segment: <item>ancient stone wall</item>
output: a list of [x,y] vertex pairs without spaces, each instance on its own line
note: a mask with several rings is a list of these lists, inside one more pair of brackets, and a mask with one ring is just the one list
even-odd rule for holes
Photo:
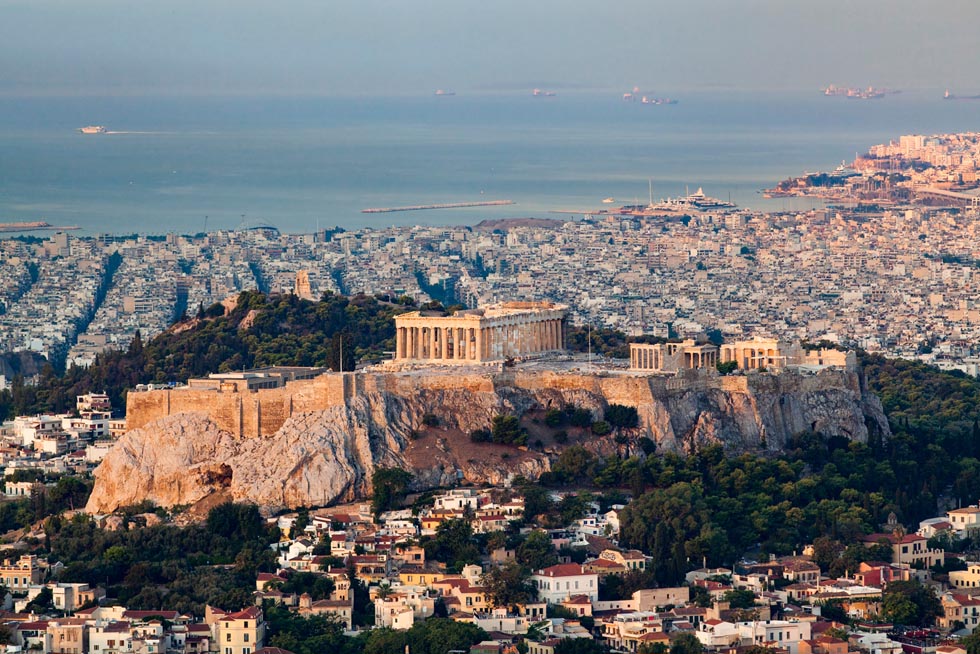
[[274,435],[291,416],[350,404],[354,397],[390,394],[408,398],[422,391],[468,391],[474,393],[493,393],[502,388],[516,388],[531,392],[556,391],[568,396],[583,393],[602,398],[605,402],[637,407],[658,405],[677,393],[716,390],[732,394],[760,393],[768,395],[810,393],[832,388],[861,393],[857,373],[840,370],[828,370],[810,376],[788,373],[776,375],[722,376],[700,374],[694,371],[675,377],[574,372],[505,370],[457,373],[450,371],[441,373],[430,370],[424,373],[328,373],[312,379],[290,382],[285,387],[248,392],[178,389],[130,393],[128,397],[127,429],[141,428],[155,420],[178,413],[197,413],[207,415],[222,429],[240,438],[250,438]]
[[242,438],[272,435],[277,432],[286,420],[294,414],[321,410],[334,406],[342,406],[353,394],[353,373],[322,375],[312,380],[300,380],[288,383],[285,387],[248,392],[180,389],[132,392],[127,395],[127,430],[140,428],[158,419],[178,413],[197,413],[207,415],[223,430]]

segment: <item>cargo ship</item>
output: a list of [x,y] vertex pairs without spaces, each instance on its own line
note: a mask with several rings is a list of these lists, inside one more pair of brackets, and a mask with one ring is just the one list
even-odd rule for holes
[[672,105],[677,104],[677,100],[669,98],[651,98],[644,95],[641,100],[641,104],[660,105]]
[[822,90],[822,94],[826,96],[831,96],[844,97],[852,99],[875,99],[884,97],[886,95],[899,93],[900,91],[892,89],[882,88],[877,88],[870,86],[865,89],[850,87],[838,87],[832,84]]
[[78,131],[83,134],[105,134],[107,131],[104,126],[84,126],[86,127],[79,128]]
[[944,95],[944,99],[949,100],[980,100],[980,95],[957,95],[951,94],[947,88]]

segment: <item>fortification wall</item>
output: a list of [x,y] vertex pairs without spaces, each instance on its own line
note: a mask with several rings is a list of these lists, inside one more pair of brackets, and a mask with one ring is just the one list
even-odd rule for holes
[[298,380],[276,389],[262,389],[250,392],[181,389],[132,392],[127,395],[127,430],[141,428],[153,421],[178,413],[198,413],[207,415],[222,429],[243,438],[269,436],[277,432],[286,420],[293,414],[320,410],[344,404],[352,395],[354,387],[353,373],[322,375],[312,380]]
[[126,400],[127,409],[126,422],[128,430],[140,428],[151,422],[170,415],[170,391],[161,390],[146,392],[128,392]]
[[390,394],[410,399],[423,390],[445,390],[493,393],[500,388],[520,388],[534,393],[542,391],[583,392],[603,397],[606,402],[637,407],[660,404],[673,394],[707,390],[720,390],[727,393],[776,395],[790,393],[811,393],[835,387],[860,394],[859,376],[855,373],[842,370],[826,370],[814,375],[784,373],[777,375],[719,376],[692,373],[668,378],[650,375],[593,374],[544,370],[518,370],[463,372],[422,372],[327,373],[311,380],[294,381],[281,388],[248,392],[178,389],[130,393],[127,399],[127,429],[141,428],[153,421],[178,413],[189,412],[207,415],[224,430],[243,438],[265,437],[275,434],[290,416],[344,405],[357,396]]

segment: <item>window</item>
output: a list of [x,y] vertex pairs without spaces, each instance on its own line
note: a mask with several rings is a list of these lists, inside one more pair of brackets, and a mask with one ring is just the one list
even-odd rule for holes
[[231,633],[226,633],[226,642],[231,642]]
[[245,642],[249,642],[249,635],[250,634],[246,633],[244,634],[243,635],[243,641]]

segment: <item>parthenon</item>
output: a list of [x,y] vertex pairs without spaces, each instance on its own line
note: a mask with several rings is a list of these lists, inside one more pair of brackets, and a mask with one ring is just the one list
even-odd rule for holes
[[396,316],[396,342],[395,361],[406,363],[433,363],[447,365],[470,365],[557,352],[565,349],[564,323],[568,306],[547,302],[505,302],[476,309],[458,311],[449,317],[433,312],[417,311]]

